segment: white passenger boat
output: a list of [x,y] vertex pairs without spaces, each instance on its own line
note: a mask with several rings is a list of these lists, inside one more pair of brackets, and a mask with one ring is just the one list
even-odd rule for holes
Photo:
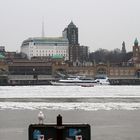
[[107,76],[97,76],[99,77],[95,77],[95,81],[101,84],[102,85],[110,85],[110,84],[109,80]]
[[89,78],[85,78],[81,77],[83,78],[79,77],[81,78],[77,77],[75,78],[73,78],[61,79],[57,81],[51,81],[52,86],[53,85],[60,86],[87,86],[85,85],[90,86],[88,85],[93,86],[99,84],[98,82],[93,79]]

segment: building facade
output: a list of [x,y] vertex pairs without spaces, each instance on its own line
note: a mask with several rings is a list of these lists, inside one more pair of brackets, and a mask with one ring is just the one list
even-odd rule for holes
[[136,62],[140,62],[140,48],[139,43],[137,39],[137,37],[134,42],[133,51],[133,62],[136,63]]
[[81,45],[79,46],[80,48],[80,54],[79,52],[80,56],[80,62],[82,62],[83,63],[88,61],[89,55],[89,48],[86,46]]
[[0,52],[5,52],[5,46],[0,46]]
[[78,29],[75,24],[71,21],[69,25],[64,29],[63,33],[63,37],[68,39],[69,43],[69,58],[70,62],[77,62],[75,63],[83,62],[87,61],[88,57],[88,47],[86,46],[81,46],[79,45],[78,36]]
[[69,58],[70,62],[79,62],[80,58],[80,49],[79,45],[69,45]]
[[71,21],[71,23],[64,29],[63,33],[63,37],[68,39],[69,43],[69,61],[71,62],[75,62],[79,61],[80,57],[80,50],[78,40],[78,29],[75,24]]
[[54,55],[59,55],[64,57],[64,60],[69,60],[69,49],[68,47],[69,43],[67,38],[61,37],[39,37],[41,38],[37,37],[39,38],[30,38],[24,41],[23,42],[21,46],[21,53],[26,54],[28,59],[31,59],[33,57],[52,57]]
[[45,61],[45,62],[41,60],[29,60],[25,59],[25,60],[16,59],[11,62],[13,63],[9,63],[8,66],[8,72],[9,70],[8,79],[8,83],[11,85],[20,85],[41,84],[48,84],[48,82],[51,78],[52,81],[52,63],[50,62]]
[[89,52],[88,51],[88,47],[87,46],[75,45],[70,45],[69,48],[69,58],[70,62],[76,62],[83,63],[88,61],[88,56]]
[[78,29],[75,24],[71,21],[71,23],[64,29],[63,33],[63,37],[68,38],[69,44],[70,45],[76,45],[77,46],[79,44],[78,39]]

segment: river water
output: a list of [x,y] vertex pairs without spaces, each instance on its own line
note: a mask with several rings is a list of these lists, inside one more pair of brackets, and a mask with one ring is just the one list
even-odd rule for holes
[[97,86],[91,87],[69,86],[11,86],[3,86],[5,87],[0,87],[0,109],[9,109],[7,108],[14,109],[56,109],[67,110],[71,109],[88,110],[114,110],[119,109],[133,110],[140,109],[140,86]]
[[65,87],[67,86],[1,86],[0,89],[0,140],[28,140],[28,127],[30,123],[38,123],[37,116],[39,110],[42,110],[47,117],[45,123],[56,123],[56,116],[60,113],[63,117],[63,123],[87,123],[91,125],[91,139],[100,140],[129,140],[127,139],[139,140],[140,138],[139,132],[140,128],[140,86],[99,86],[89,87],[71,86]]

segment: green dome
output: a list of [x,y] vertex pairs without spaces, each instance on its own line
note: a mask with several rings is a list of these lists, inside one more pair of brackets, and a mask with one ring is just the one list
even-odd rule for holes
[[55,54],[57,55],[53,55],[52,58],[55,59],[61,59],[65,58],[61,55]]
[[4,56],[3,56],[0,52],[0,59],[4,59],[6,57]]
[[137,39],[137,37],[134,42],[134,45],[137,46],[138,46],[138,42],[139,43]]

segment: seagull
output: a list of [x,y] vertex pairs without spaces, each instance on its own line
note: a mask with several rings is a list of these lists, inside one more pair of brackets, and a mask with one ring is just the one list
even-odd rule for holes
[[44,119],[45,117],[42,111],[40,111],[38,115],[39,124],[43,124]]

